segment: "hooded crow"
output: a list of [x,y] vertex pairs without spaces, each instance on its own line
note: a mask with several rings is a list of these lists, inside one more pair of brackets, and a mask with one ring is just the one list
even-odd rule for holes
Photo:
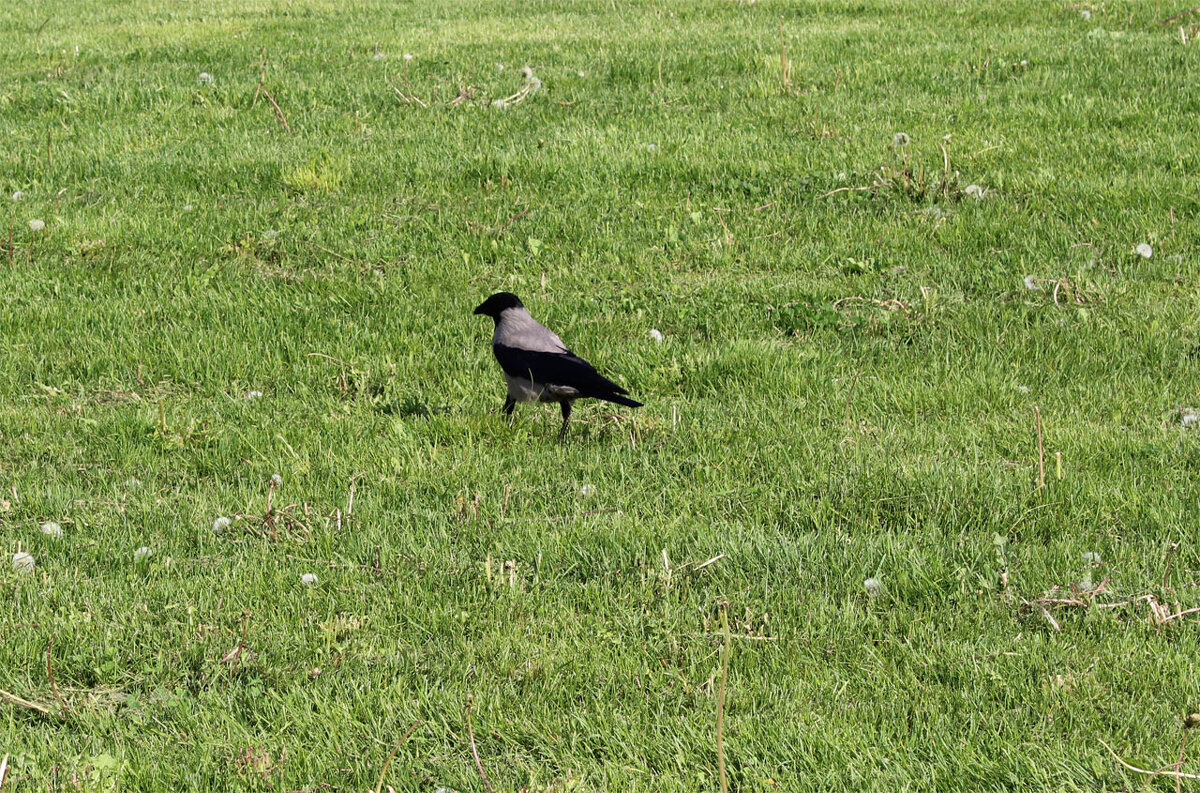
[[517,296],[507,292],[499,292],[491,296],[474,310],[474,314],[490,316],[495,322],[492,348],[507,380],[507,395],[503,410],[506,415],[512,415],[516,401],[560,402],[563,420],[559,440],[566,439],[573,401],[579,398],[595,398],[630,407],[639,407],[643,404],[623,396],[629,392],[599,374],[591,365],[570,351],[557,335],[533,319]]

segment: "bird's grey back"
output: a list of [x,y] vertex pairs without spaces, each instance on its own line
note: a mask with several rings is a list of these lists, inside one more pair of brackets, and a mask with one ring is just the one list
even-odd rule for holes
[[558,336],[532,318],[528,311],[523,306],[505,309],[501,314],[494,330],[493,343],[512,348],[540,352],[566,352],[567,348]]

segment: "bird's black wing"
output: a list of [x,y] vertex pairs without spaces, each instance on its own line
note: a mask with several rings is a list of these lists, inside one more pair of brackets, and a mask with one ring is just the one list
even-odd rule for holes
[[503,370],[512,377],[527,378],[538,384],[566,386],[579,391],[582,396],[604,399],[624,404],[632,401],[619,397],[628,391],[599,374],[590,364],[568,350],[561,352],[533,351],[516,348],[500,344],[493,344],[494,353]]

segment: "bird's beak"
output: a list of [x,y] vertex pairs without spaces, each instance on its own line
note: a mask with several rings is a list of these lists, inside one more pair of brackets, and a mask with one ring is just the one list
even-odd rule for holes
[[476,307],[476,308],[473,313],[473,314],[477,315],[484,314],[484,309],[483,311],[484,306],[482,303],[480,306]]

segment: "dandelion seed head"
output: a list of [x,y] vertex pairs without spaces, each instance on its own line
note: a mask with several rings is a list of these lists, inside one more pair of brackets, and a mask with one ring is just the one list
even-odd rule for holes
[[1139,243],[1135,248],[1135,252],[1140,256],[1147,259],[1151,258],[1153,254],[1152,246],[1147,243]]
[[134,559],[135,563],[140,563],[148,560],[153,555],[153,551],[150,547],[142,546],[135,550],[134,555]]
[[585,78],[586,76],[585,72],[583,71],[578,71],[577,73],[577,77],[581,78]]
[[125,481],[124,486],[129,489],[133,489],[141,486],[142,482],[134,476],[129,479]]
[[190,204],[187,204],[182,207],[183,211],[188,212],[190,212],[194,210],[194,206]]
[[20,573],[27,573],[32,572],[35,566],[34,556],[26,552],[16,552],[12,558],[12,565],[15,570]]
[[18,190],[12,194],[12,201],[18,201],[25,199],[25,193]]
[[407,62],[409,62],[413,60],[413,55],[410,53],[407,53],[403,54],[403,60]]
[[213,524],[213,529],[214,533],[221,533],[231,525],[231,519],[222,515],[216,519]]
[[1085,20],[1089,20],[1092,18],[1092,14],[1090,10],[1085,9],[1080,12],[1081,17]]
[[279,231],[272,229],[268,229],[263,232],[263,237],[268,240],[275,239],[279,236]]
[[863,586],[865,590],[870,597],[877,597],[882,591],[883,585],[880,579],[876,578],[868,578],[863,581]]
[[302,584],[309,586],[313,586],[317,584],[318,578],[316,574],[312,573],[306,573],[302,575],[301,580]]
[[982,187],[976,184],[971,184],[965,188],[964,193],[968,196],[978,201],[983,198],[984,191]]
[[45,221],[38,219],[33,219],[28,222],[29,227],[34,233],[42,231],[45,227]]
[[495,99],[491,104],[492,107],[499,110],[506,110],[510,107],[507,101],[503,99]]
[[530,66],[526,65],[521,68],[521,73],[523,77],[527,80],[532,80],[534,77],[534,72]]
[[41,524],[40,529],[42,534],[55,539],[60,539],[63,535],[63,530],[59,523],[51,521]]
[[1022,393],[1029,393],[1031,389],[1027,386],[1023,385],[1018,385],[1017,390]]
[[657,343],[661,344],[664,338],[662,332],[657,329],[650,329],[649,334],[650,338]]
[[656,143],[651,143],[646,146],[647,151],[652,152],[657,151],[658,147]]
[[382,52],[377,52],[373,54],[372,59],[375,61],[380,61],[385,59],[386,55]]
[[258,390],[252,390],[247,393],[245,398],[248,400],[258,399],[263,397],[263,392]]
[[1180,426],[1185,429],[1194,426],[1200,419],[1200,414],[1192,410],[1188,410],[1183,413],[1180,419]]
[[1096,552],[1084,552],[1082,556],[1084,564],[1096,565],[1101,563],[1101,555]]
[[586,497],[590,497],[594,495],[596,491],[595,486],[590,484],[585,484],[580,488],[580,492],[581,496]]
[[535,93],[541,90],[543,84],[540,78],[532,75],[527,81],[528,90],[530,94]]
[[283,485],[283,480],[280,474],[276,473],[271,476],[271,482],[275,487],[279,487]]
[[198,78],[200,84],[212,84],[214,81],[214,77],[210,74],[206,72],[201,72]]
[[910,142],[910,138],[908,134],[904,132],[898,132],[894,134],[892,141],[894,147],[900,147],[907,146]]
[[1035,276],[1031,274],[1026,276],[1023,280],[1024,287],[1030,291],[1040,291],[1040,287],[1037,283]]

